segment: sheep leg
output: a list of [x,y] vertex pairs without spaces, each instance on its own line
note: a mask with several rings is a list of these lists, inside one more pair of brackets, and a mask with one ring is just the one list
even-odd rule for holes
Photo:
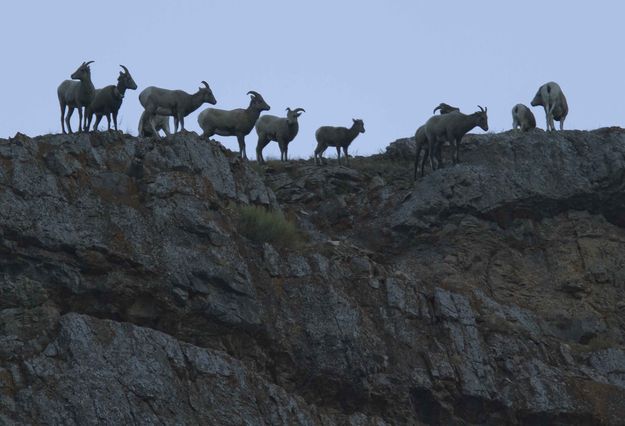
[[347,165],[349,165],[349,161],[348,148],[346,145],[344,148],[343,146],[343,151],[346,164]]
[[[433,141],[428,141],[428,145],[427,152],[430,154],[426,156],[428,156],[431,169],[432,173],[435,170],[433,158],[434,157],[433,153],[434,153],[438,146],[438,142],[439,141],[435,140]],[[424,160],[425,162],[425,157]]]
[[114,127],[115,131],[118,131],[117,121],[117,117],[118,113],[117,112],[113,112],[113,119]]
[[287,162],[288,160],[288,144],[285,144],[284,147],[284,159],[283,161]]
[[460,161],[459,158],[460,145],[461,139],[457,139],[453,142],[455,143],[454,149],[455,147],[455,164],[459,164]]
[[337,153],[338,165],[341,165],[341,161],[340,148],[338,145],[336,148]]
[[[442,143],[437,146],[436,156],[437,162],[437,166],[438,168],[442,168],[444,165],[444,163],[442,155],[442,146],[443,144]],[[430,154],[433,155],[434,155],[434,153]]]
[[237,135],[237,139],[239,146],[240,153],[240,157],[243,159],[247,159],[245,146],[245,142],[244,135]]
[[83,132],[83,114],[82,107],[78,107],[79,121],[79,129],[78,131],[79,133]]
[[178,117],[176,116],[174,116],[174,133],[176,133],[178,132],[179,122]]
[[265,161],[263,157],[262,152],[265,146],[268,144],[269,140],[266,138],[261,138],[260,135],[258,141],[257,145],[256,150],[257,161],[262,165]]
[[61,104],[61,115],[62,133],[65,134],[66,134],[65,123],[64,119],[65,115],[66,106],[65,104]]
[[180,124],[180,132],[184,132],[185,131],[184,126],[184,115],[181,114],[178,120]]
[[100,114],[96,114],[96,120],[94,125],[93,130],[96,131],[98,130],[99,124],[102,118],[102,115]]
[[110,113],[107,113],[106,115],[107,121],[107,125],[109,133],[111,130],[111,120]]
[[73,132],[71,128],[71,124],[70,121],[71,117],[73,114],[74,108],[73,106],[69,106],[67,114],[65,118],[65,120],[69,135],[70,134],[74,133]]

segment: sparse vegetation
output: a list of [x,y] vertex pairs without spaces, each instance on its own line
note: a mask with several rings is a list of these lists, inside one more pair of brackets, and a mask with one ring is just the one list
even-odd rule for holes
[[284,247],[296,247],[302,244],[303,240],[303,236],[293,223],[286,218],[281,212],[269,210],[263,207],[250,205],[238,208],[238,229],[241,234],[252,241],[259,243],[269,243]]

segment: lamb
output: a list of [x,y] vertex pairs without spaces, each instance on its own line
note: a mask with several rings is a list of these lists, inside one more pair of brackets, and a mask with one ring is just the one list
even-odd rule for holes
[[[144,129],[144,122],[146,119],[151,129],[153,134],[160,137],[153,122],[154,115],[170,116],[174,116],[174,134],[178,131],[179,122],[181,127],[181,131],[185,131],[184,126],[184,117],[196,110],[204,103],[208,103],[212,105],[216,104],[215,98],[208,84],[202,80],[204,87],[200,87],[196,93],[190,94],[181,90],[172,90],[164,89],[152,86],[146,88],[140,93],[139,98],[141,104],[145,110],[145,114],[142,114],[143,121],[140,120],[139,127],[140,131]],[[145,133],[140,133],[140,136],[145,136]]]
[[[425,163],[429,156],[429,149],[425,132],[425,125],[421,125],[414,134],[416,152],[414,170],[414,180],[416,180],[418,171],[418,166],[421,150],[425,147],[424,155],[421,166],[421,176],[423,176]],[[440,103],[433,111],[434,115],[438,109],[441,115],[453,112],[460,112],[459,108],[451,106],[445,103]],[[442,144],[440,144],[437,153],[438,164],[442,164],[441,149]]]
[[349,164],[348,147],[360,133],[365,133],[364,122],[360,119],[353,119],[353,124],[351,128],[327,126],[323,126],[316,130],[315,136],[317,141],[317,146],[314,152],[315,164],[319,164],[323,161],[325,163],[323,155],[326,149],[330,146],[336,147],[338,160],[338,164],[341,164],[340,150],[343,149],[344,154],[347,164]]
[[535,96],[531,102],[531,106],[536,106],[543,105],[546,115],[547,131],[556,130],[554,120],[559,121],[560,123],[560,130],[563,130],[564,123],[565,119],[568,114],[568,104],[566,98],[559,85],[554,82],[550,82],[541,86],[538,90]]
[[[83,109],[90,105],[95,95],[95,88],[91,80],[91,76],[89,64],[95,61],[83,62],[75,72],[71,74],[71,79],[80,81],[65,80],[57,87],[57,94],[61,111],[62,134],[66,134],[65,123],[70,134],[73,133],[71,128],[70,121],[72,115],[75,108],[78,108],[79,118],[79,132],[83,131]],[[66,107],[69,107],[68,112],[65,118]],[[86,113],[84,119],[86,123]]]
[[[481,127],[484,131],[488,131],[487,107],[486,109],[478,105],[480,111],[467,115],[457,111],[446,114],[431,117],[425,124],[425,133],[428,143],[428,150],[431,154],[436,152],[444,141],[450,141],[455,147],[453,155],[453,160],[454,164],[459,164],[459,148],[462,137],[469,131],[477,126]],[[430,155],[430,163],[432,170],[434,170],[433,159],[433,155]]]
[[536,127],[536,122],[535,117],[529,108],[523,104],[518,104],[513,107],[512,111],[513,123],[512,125],[515,130],[520,127],[521,131],[526,132]]
[[441,103],[433,110],[433,114],[435,114],[437,110],[439,110],[441,115],[456,111],[456,112],[460,112],[459,108],[451,106],[445,103]]
[[144,111],[141,116],[139,124],[138,134],[145,137],[160,136],[157,134],[153,134],[152,125],[153,122],[154,127],[157,132],[163,130],[166,136],[170,136],[171,133],[169,123],[169,116],[157,115],[153,116],[151,121],[146,118],[147,113]]
[[261,164],[265,162],[261,152],[270,141],[277,141],[281,152],[281,161],[288,161],[288,144],[294,139],[297,134],[299,129],[298,118],[305,110],[302,108],[297,108],[293,110],[287,107],[287,116],[283,118],[270,115],[265,115],[257,120],[255,128],[258,135],[258,141],[256,151],[257,161]]
[[245,136],[250,133],[259,117],[261,112],[270,110],[270,106],[268,105],[260,94],[254,91],[249,91],[247,94],[251,96],[249,106],[245,109],[241,108],[232,110],[224,110],[213,108],[208,108],[200,113],[198,117],[198,123],[203,131],[202,136],[208,138],[216,134],[222,136],[236,136],[237,138],[241,158],[247,159],[245,141]]
[[94,114],[96,115],[96,119],[93,130],[96,131],[103,115],[106,115],[108,123],[108,130],[111,131],[111,113],[113,117],[114,129],[118,131],[117,120],[117,116],[127,89],[136,90],[137,85],[130,74],[128,70],[124,65],[119,65],[124,70],[119,73],[117,85],[110,85],[101,89],[97,89],[93,100],[86,110],[87,121],[86,130],[90,128],[91,122]]

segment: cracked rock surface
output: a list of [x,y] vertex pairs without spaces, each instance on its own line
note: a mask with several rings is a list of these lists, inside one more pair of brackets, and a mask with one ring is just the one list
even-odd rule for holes
[[[412,140],[402,138],[383,155],[351,158],[350,166],[314,166],[310,161],[272,162],[263,167],[241,161],[221,145],[189,133],[159,141],[112,133],[29,137],[21,134],[0,142],[0,424],[92,424],[355,425],[619,425],[625,416],[625,130],[610,128],[590,132],[574,131],[468,135],[462,145],[460,165],[445,167],[412,183]],[[249,203],[279,212],[296,224],[304,239],[292,248],[250,241],[241,234],[236,217],[238,207]]]

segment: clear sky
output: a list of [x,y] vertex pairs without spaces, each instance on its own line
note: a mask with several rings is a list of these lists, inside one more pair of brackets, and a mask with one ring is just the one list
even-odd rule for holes
[[[477,105],[488,106],[490,130],[499,131],[511,128],[511,106],[520,102],[528,105],[540,84],[553,80],[560,84],[568,99],[570,111],[564,127],[571,129],[585,129],[624,124],[624,1],[525,1],[477,0],[416,1],[322,0],[307,2],[275,0],[187,1],[119,1],[94,2],[21,0],[3,2],[1,8],[0,43],[4,60],[1,68],[0,137],[12,136],[18,131],[31,135],[60,132],[60,112],[55,88],[85,60],[93,60],[92,77],[96,88],[115,83],[121,63],[129,68],[140,89],[128,92],[120,113],[121,128],[135,134],[141,110],[137,94],[148,85],[194,92],[202,79],[209,83],[217,100],[216,107],[229,109],[248,106],[247,90],[259,91],[272,108],[269,113],[282,116],[287,106],[307,109],[300,119],[300,133],[290,146],[290,156],[309,158],[315,146],[314,131],[321,125],[351,125],[351,118],[363,118],[367,132],[352,143],[351,152],[362,154],[377,153],[395,139],[411,135],[429,117],[434,106],[443,101],[460,107],[463,112],[475,112]],[[204,107],[187,117],[186,129],[198,131],[197,115]],[[248,152],[252,159],[257,137],[254,131],[247,137]],[[542,108],[533,108],[539,127],[546,127]],[[234,137],[218,138],[227,148],[238,150]],[[280,156],[275,142],[266,148],[266,156]]]

